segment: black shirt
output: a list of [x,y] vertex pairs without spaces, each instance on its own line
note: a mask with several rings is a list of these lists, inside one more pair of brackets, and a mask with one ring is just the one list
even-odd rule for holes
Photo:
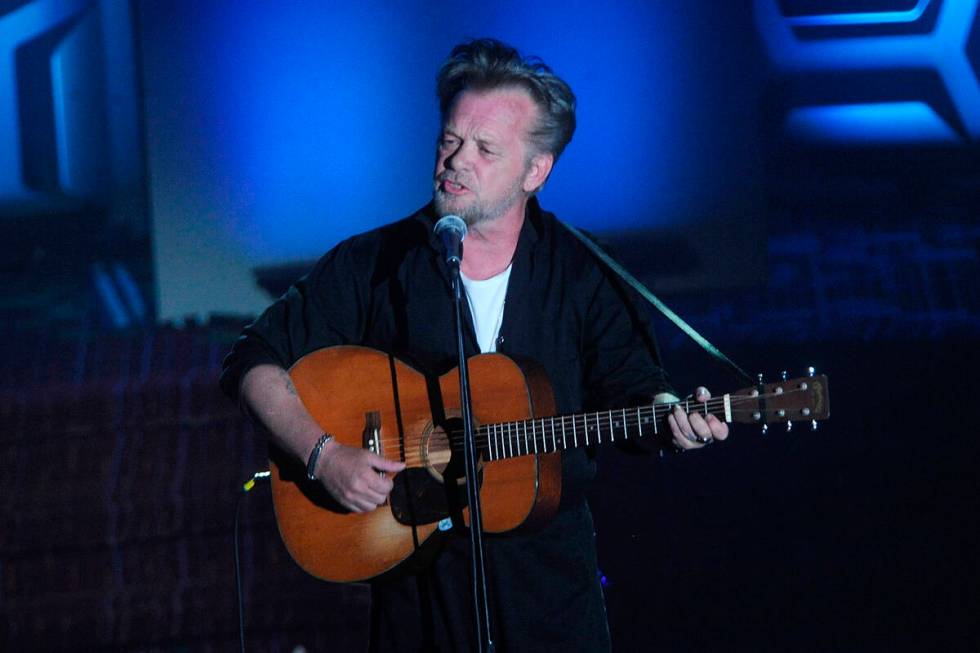
[[[344,241],[325,255],[314,268],[245,330],[226,359],[220,385],[236,399],[241,378],[253,366],[268,362],[287,368],[306,353],[331,345],[358,344],[392,353],[421,371],[439,376],[456,366],[451,283],[432,228],[436,218],[430,205],[405,219]],[[661,367],[648,317],[633,296],[570,232],[532,198],[514,256],[497,347],[498,352],[540,363],[550,379],[559,414],[627,406],[648,401],[655,393],[672,390]],[[602,598],[597,579],[592,523],[584,497],[585,487],[596,471],[588,450],[574,449],[563,453],[562,501],[557,517],[541,531],[530,535],[508,534],[489,538],[487,554],[498,650],[601,650],[609,647]],[[443,651],[470,649],[467,546],[448,547],[425,575],[375,586],[372,647],[411,650],[434,640]],[[479,353],[471,321],[467,319],[465,344],[468,357]]]

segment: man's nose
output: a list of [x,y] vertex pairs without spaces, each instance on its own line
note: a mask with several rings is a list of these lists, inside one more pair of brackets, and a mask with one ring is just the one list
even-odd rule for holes
[[466,168],[470,165],[475,149],[473,145],[464,141],[459,144],[455,150],[448,155],[445,161],[446,167],[453,170],[458,170]]

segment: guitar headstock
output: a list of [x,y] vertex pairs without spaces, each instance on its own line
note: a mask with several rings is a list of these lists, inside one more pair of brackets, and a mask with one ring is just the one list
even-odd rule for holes
[[731,394],[731,421],[739,423],[760,424],[787,423],[788,427],[794,421],[812,421],[815,427],[815,422],[829,417],[829,404],[828,381],[826,375],[813,375],[763,384],[759,387],[748,387]]

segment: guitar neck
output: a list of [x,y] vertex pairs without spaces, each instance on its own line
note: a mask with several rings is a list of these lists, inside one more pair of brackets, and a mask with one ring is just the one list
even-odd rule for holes
[[[490,461],[539,453],[549,453],[562,450],[611,442],[631,440],[657,435],[667,427],[664,418],[675,404],[656,404],[570,415],[537,418],[512,422],[482,425],[477,436],[485,445]],[[688,402],[688,409],[703,407],[705,414],[713,409],[708,405],[718,403],[714,399],[708,404]]]
[[826,376],[819,375],[793,379],[751,387],[702,402],[688,400],[562,416],[535,418],[517,421],[482,425],[477,432],[480,445],[491,460],[543,453],[619,441],[634,440],[658,435],[667,428],[665,418],[678,404],[688,413],[695,411],[705,416],[710,413],[727,422],[766,424],[802,421],[815,421],[829,417],[829,402]]

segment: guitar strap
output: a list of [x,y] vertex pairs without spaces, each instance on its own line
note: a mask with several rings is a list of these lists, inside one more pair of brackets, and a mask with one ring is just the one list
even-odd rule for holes
[[576,228],[562,221],[562,224],[584,244],[593,254],[637,292],[671,321],[684,333],[694,341],[713,357],[727,367],[734,373],[753,385],[757,382],[740,367],[700,334],[667,306],[644,285],[605,252],[589,237]]

